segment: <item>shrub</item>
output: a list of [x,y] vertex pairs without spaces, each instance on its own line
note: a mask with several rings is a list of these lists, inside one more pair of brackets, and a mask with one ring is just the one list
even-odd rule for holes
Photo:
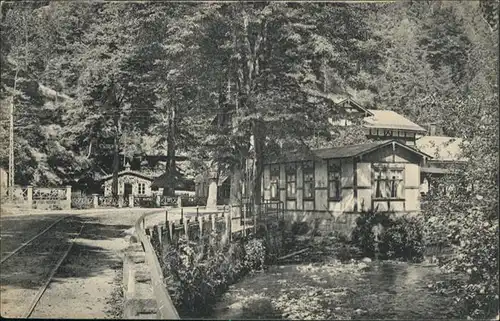
[[373,257],[375,250],[374,243],[375,245],[375,237],[372,231],[373,227],[379,224],[383,226],[384,228],[388,228],[391,224],[391,220],[388,215],[384,213],[374,212],[367,212],[358,217],[356,221],[356,225],[352,232],[351,236],[351,240],[352,244],[358,247],[362,253],[366,256]]
[[245,251],[244,266],[250,269],[263,269],[266,256],[266,249],[262,240],[258,239],[253,239],[246,243],[244,247]]
[[375,236],[372,230],[374,226],[379,225],[383,227],[379,237],[378,246],[380,258],[385,259],[400,259],[419,262],[423,259],[424,249],[422,233],[422,224],[418,218],[404,217],[391,218],[389,213],[371,212],[359,217],[356,222],[356,226],[352,233],[352,244],[358,247],[364,256],[375,257]]
[[401,259],[415,262],[419,262],[423,261],[424,249],[421,223],[417,218],[402,217],[392,220],[391,225],[382,233],[381,238],[380,250],[383,255],[390,259]]
[[302,235],[306,234],[309,230],[309,226],[307,222],[297,222],[297,221],[292,223],[291,230],[292,234],[297,235]]
[[243,240],[226,245],[221,242],[210,242],[207,238],[201,243],[190,242],[181,236],[176,247],[165,243],[162,257],[164,273],[171,297],[182,316],[187,317],[197,317],[209,315],[212,306],[229,285],[235,282],[251,269],[262,268],[265,256],[265,248],[262,240],[252,240],[245,244]]

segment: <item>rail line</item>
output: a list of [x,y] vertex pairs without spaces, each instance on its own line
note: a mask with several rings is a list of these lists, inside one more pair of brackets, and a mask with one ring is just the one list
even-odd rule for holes
[[53,278],[59,268],[71,250],[74,244],[74,242],[81,234],[86,223],[83,223],[77,235],[73,237],[70,244],[62,256],[57,263],[53,268],[50,273],[48,278],[39,290],[34,298],[26,312],[23,314],[23,318],[29,318],[32,314]]
[[5,262],[5,261],[24,248],[30,244],[35,240],[47,232],[58,223],[67,218],[71,216],[66,216],[57,220],[41,232],[36,235],[26,242],[22,243],[22,245],[17,248],[13,251],[4,257],[0,260],[0,264]]
[[[81,235],[86,223],[77,224],[77,225],[71,234],[69,234],[70,240],[69,244],[64,248],[59,249],[53,248],[48,252],[43,254],[41,257],[48,255],[54,255],[57,261],[53,267],[52,265],[54,261],[51,260],[50,266],[46,266],[51,269],[48,274],[44,274],[45,276],[39,279],[41,281],[38,290],[34,289],[36,293],[26,309],[22,308],[17,315],[28,319],[33,313],[38,304],[60,267],[63,263],[72,249],[76,239]],[[22,244],[3,258],[0,262],[2,265],[10,258],[17,258],[16,254],[22,253],[24,249],[28,249],[28,245],[33,244],[35,240],[39,240],[51,230],[56,228],[57,224],[72,216],[68,215],[58,219],[43,230]],[[63,224],[63,231],[67,229]],[[67,222],[71,225],[73,221]],[[32,294],[27,294],[31,297],[32,297]],[[44,244],[43,240],[40,244]],[[39,251],[38,254],[42,254]]]

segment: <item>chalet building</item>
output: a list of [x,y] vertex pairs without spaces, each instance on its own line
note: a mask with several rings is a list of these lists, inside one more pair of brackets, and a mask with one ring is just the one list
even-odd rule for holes
[[[326,101],[334,106],[335,115],[328,119],[332,125],[349,126],[355,123],[361,123],[365,129],[366,135],[373,143],[333,148],[312,150],[310,155],[286,155],[278,160],[271,160],[265,165],[262,181],[263,199],[270,201],[282,201],[287,212],[306,213],[325,213],[345,221],[347,225],[352,224],[357,214],[371,210],[401,213],[419,213],[422,184],[428,182],[433,175],[443,175],[449,172],[445,167],[448,161],[457,161],[456,155],[449,159],[442,154],[457,148],[453,145],[441,150],[439,154],[427,146],[430,140],[435,139],[441,146],[445,139],[426,136],[428,130],[392,110],[367,109],[348,95],[328,94],[313,90],[305,90],[309,95],[309,102]],[[223,114],[214,119],[214,125],[221,127],[230,126],[230,115]]]
[[311,150],[310,155],[287,155],[283,158],[269,161],[265,164],[262,183],[264,201],[282,201],[286,212],[302,217],[304,222],[308,216],[333,223],[331,228],[349,233],[355,223],[355,219],[362,213],[372,210],[400,214],[418,213],[420,209],[420,170],[430,156],[396,140],[389,140],[364,144],[333,148]]
[[[118,173],[118,195],[126,197],[131,194],[137,197],[145,196],[149,196],[153,195],[151,185],[154,179],[151,177],[140,172],[134,171],[130,169],[130,165],[127,164],[126,168]],[[112,185],[113,175],[111,174],[103,177],[104,195],[105,197],[112,196]]]
[[368,111],[372,114],[364,119],[364,125],[367,138],[375,140],[382,139],[394,139],[406,145],[415,146],[417,139],[426,134],[427,130],[399,114],[390,110],[381,110],[371,109]]
[[403,116],[391,110],[367,109],[348,95],[338,94],[327,94],[312,90],[306,90],[313,98],[322,99],[332,104],[338,114],[335,120],[329,117],[329,122],[333,125],[348,126],[352,125],[355,121],[362,121],[367,137],[372,140],[387,140],[392,139],[397,140],[404,144],[414,146],[417,139],[426,134],[427,130]]
[[[168,156],[160,155],[150,155],[127,158],[121,155],[121,161],[122,167],[118,174],[118,195],[122,195],[126,197],[131,194],[137,197],[147,197],[156,194],[162,195],[167,183],[165,179],[165,162]],[[177,169],[184,176],[177,183],[175,188],[178,194],[194,194],[194,182],[192,177],[186,173],[187,169],[187,157],[177,156],[176,161]],[[113,174],[107,174],[100,179],[104,192],[105,196],[112,196],[112,186]]]
[[424,136],[416,141],[416,146],[419,150],[432,156],[432,157],[421,170],[421,191],[422,195],[427,195],[433,188],[437,188],[436,179],[440,178],[450,173],[452,168],[458,165],[464,164],[467,160],[462,154],[461,145],[464,141],[460,138],[441,136]]
[[402,212],[417,212],[421,209],[419,205],[420,193],[420,168],[430,156],[395,140],[389,140],[357,145],[353,145],[342,147],[312,150],[309,156],[299,156],[289,155],[281,160],[270,161],[264,166],[263,187],[265,200],[278,200],[283,202],[287,211],[315,211],[339,213],[357,213],[372,210]]

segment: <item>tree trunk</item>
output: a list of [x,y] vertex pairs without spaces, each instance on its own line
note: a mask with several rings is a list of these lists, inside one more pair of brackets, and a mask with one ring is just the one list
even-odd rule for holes
[[119,153],[118,134],[118,130],[114,137],[114,141],[113,162],[113,168],[112,189],[112,194],[114,198],[118,198],[118,183],[119,163]]
[[238,209],[241,204],[242,196],[241,186],[242,176],[242,171],[241,164],[236,164],[232,166],[231,170],[231,174],[230,199],[230,205]]
[[265,134],[264,130],[265,130],[263,123],[260,121],[255,121],[253,125],[254,149],[254,158],[252,172],[252,184],[251,188],[253,204],[258,206],[261,202],[262,194],[261,188],[261,184],[263,168],[263,151]]
[[175,196],[176,172],[176,144],[175,140],[176,128],[176,111],[174,106],[172,106],[168,122],[167,150],[166,178],[166,183],[163,190],[163,195],[168,196]]

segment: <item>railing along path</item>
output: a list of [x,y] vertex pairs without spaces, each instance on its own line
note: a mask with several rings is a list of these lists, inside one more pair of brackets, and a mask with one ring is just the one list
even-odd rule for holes
[[135,232],[139,241],[142,245],[145,254],[145,258],[150,271],[151,281],[153,289],[153,293],[157,304],[158,312],[158,317],[162,319],[180,319],[176,308],[175,307],[163,281],[163,273],[158,259],[149,238],[144,231],[145,227],[145,220],[147,216],[155,214],[156,213],[144,213],[137,221],[135,225]]

